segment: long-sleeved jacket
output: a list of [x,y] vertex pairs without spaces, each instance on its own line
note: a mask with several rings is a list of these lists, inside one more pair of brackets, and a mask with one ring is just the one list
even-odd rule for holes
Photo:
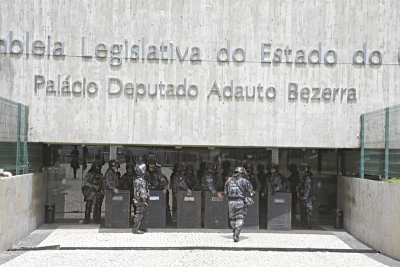
[[109,168],[106,172],[104,178],[104,185],[105,189],[109,190],[118,189],[119,184],[118,183],[118,176],[116,172],[111,168]]
[[313,185],[312,176],[311,174],[307,172],[301,177],[298,189],[300,197],[299,195],[300,204],[306,207],[307,209],[312,210],[313,208],[312,200],[313,194]]
[[180,190],[182,191],[186,191],[190,189],[190,190],[195,191],[201,190],[201,188],[199,184],[198,185],[198,180],[195,174],[191,175],[185,174],[187,175],[184,175],[180,176]]
[[168,181],[164,175],[157,173],[156,169],[152,172],[149,170],[146,174],[144,179],[149,183],[149,188],[155,190],[159,190],[168,189]]
[[[84,185],[90,187],[88,188],[92,191],[103,191],[104,190],[103,185],[103,176],[101,172],[96,172],[95,170],[91,169],[86,173],[84,180]],[[96,186],[94,185],[99,186],[99,189],[97,190],[93,187]]]
[[268,175],[266,181],[266,183],[264,191],[265,194],[269,193],[278,192],[282,191],[283,186],[282,185],[282,181],[281,176],[278,172],[276,175]]
[[224,190],[224,194],[229,198],[227,199],[240,199],[244,200],[246,196],[245,193],[248,192],[252,191],[253,189],[251,182],[247,179],[243,177],[241,177],[237,174],[234,174],[233,176],[229,178],[225,184]]
[[150,195],[148,184],[148,183],[143,177],[139,176],[134,180],[134,184],[133,203],[136,205],[141,204],[144,202],[148,202]]
[[222,179],[220,174],[216,173],[214,174],[210,173],[206,173],[203,177],[202,182],[203,190],[206,191],[211,191],[211,192],[213,196],[217,196],[218,195],[217,191],[221,191],[224,190],[224,183]]
[[247,174],[249,175],[248,176],[249,180],[251,183],[254,191],[259,192],[261,191],[261,185],[260,181],[259,181],[257,176],[252,172]]

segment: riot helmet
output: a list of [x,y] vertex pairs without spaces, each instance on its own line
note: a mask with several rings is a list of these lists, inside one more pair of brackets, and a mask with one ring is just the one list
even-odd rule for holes
[[301,163],[300,170],[303,171],[309,171],[309,169],[308,164],[304,163]]
[[211,161],[206,164],[206,168],[212,170],[216,170],[216,164],[213,162]]
[[113,159],[109,161],[109,166],[110,168],[114,167],[119,168],[120,166],[120,164],[117,160]]
[[134,169],[135,171],[135,166],[132,162],[128,162],[126,165],[126,170],[128,173],[128,169],[131,169],[133,173]]
[[246,170],[242,167],[236,167],[235,169],[235,173],[244,173],[245,171]]
[[96,166],[97,167],[99,167],[99,170],[98,171],[100,171],[102,166],[101,162],[98,160],[94,160],[92,163],[91,168],[93,171],[97,171]]
[[298,172],[297,171],[297,165],[295,163],[291,163],[288,168],[289,172],[294,173]]
[[137,175],[139,176],[143,176],[141,175],[145,174],[146,170],[146,165],[143,163],[139,164],[136,168],[136,170],[135,170]]
[[187,173],[190,169],[193,173],[194,172],[194,168],[193,164],[188,164],[189,165],[186,165],[185,170]]
[[179,163],[177,167],[177,170],[180,172],[185,171],[185,167],[184,163]]
[[252,172],[254,169],[252,164],[248,163],[247,163],[243,165],[245,166],[243,167],[247,170],[246,171],[249,169],[251,169]]
[[156,160],[155,156],[152,155],[151,154],[147,160],[147,164],[149,165],[152,164],[156,165]]
[[279,172],[279,165],[274,163],[272,163],[269,169],[269,170],[274,169],[275,169],[275,172]]

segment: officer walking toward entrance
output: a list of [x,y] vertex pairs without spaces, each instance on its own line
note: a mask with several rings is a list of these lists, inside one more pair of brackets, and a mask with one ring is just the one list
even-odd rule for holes
[[148,206],[148,200],[150,196],[148,182],[144,178],[146,174],[146,166],[143,162],[136,167],[136,173],[137,177],[134,182],[134,195],[133,202],[136,208],[134,219],[134,224],[132,230],[133,234],[142,234],[145,232],[140,229],[142,224],[143,218]]
[[95,223],[100,223],[101,215],[101,208],[104,195],[103,184],[103,176],[101,172],[101,163],[95,160],[92,164],[91,168],[86,174],[84,181],[84,187],[86,192],[83,191],[85,198],[86,204],[84,224],[88,224],[90,221],[90,215],[92,208],[94,200],[95,202],[93,216]]
[[208,162],[206,166],[206,172],[203,177],[202,180],[202,184],[204,191],[211,191],[212,195],[214,196],[218,196],[218,198],[223,199],[223,194],[220,192],[218,193],[217,191],[223,191],[224,189],[224,183],[220,175],[216,173],[216,166],[214,162]]
[[225,184],[224,193],[228,196],[229,215],[230,223],[233,229],[233,236],[234,242],[238,242],[240,233],[242,228],[247,211],[247,207],[251,206],[254,203],[251,197],[245,197],[246,192],[250,192],[254,190],[253,189],[250,181],[243,177],[246,175],[245,171],[243,167],[236,167],[234,174],[229,178]]
[[301,177],[298,189],[300,203],[301,217],[301,222],[305,229],[311,229],[312,212],[313,208],[312,202],[313,192],[313,186],[312,175],[307,164],[302,163],[300,169],[301,173]]

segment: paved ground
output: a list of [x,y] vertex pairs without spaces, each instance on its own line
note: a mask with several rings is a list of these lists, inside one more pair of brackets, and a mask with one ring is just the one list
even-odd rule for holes
[[[288,232],[277,232],[262,230],[250,230],[242,232],[240,242],[234,243],[232,239],[232,234],[230,230],[212,230],[202,229],[190,230],[168,229],[154,229],[143,235],[132,235],[129,229],[105,229],[93,224],[88,225],[76,224],[45,224],[30,235],[16,244],[13,251],[0,252],[0,265],[5,266],[129,266],[139,264],[147,266],[299,266],[400,266],[400,262],[394,260],[379,253],[359,242],[344,231],[323,227],[311,231],[295,230]],[[21,251],[21,247],[26,247],[31,250]],[[49,250],[57,245],[57,249]]]

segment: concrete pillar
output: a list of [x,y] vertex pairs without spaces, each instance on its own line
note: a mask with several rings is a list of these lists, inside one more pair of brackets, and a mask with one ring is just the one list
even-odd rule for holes
[[110,146],[110,160],[113,159],[117,159],[117,146]]
[[279,163],[279,148],[272,148],[272,163],[280,164]]

